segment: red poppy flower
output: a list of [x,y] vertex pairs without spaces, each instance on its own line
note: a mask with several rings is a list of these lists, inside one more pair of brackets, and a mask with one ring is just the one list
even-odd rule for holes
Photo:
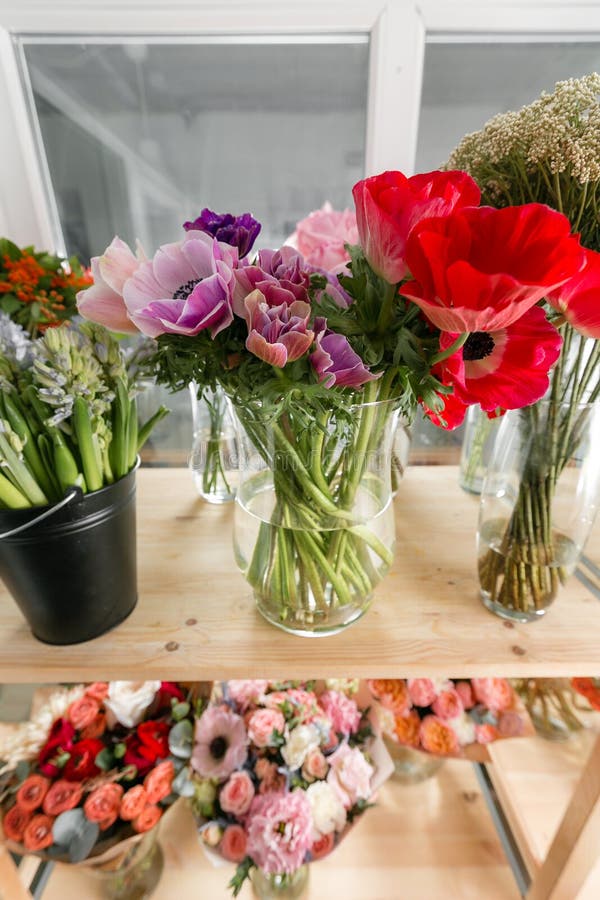
[[147,721],[140,724],[137,728],[137,735],[139,739],[139,755],[153,763],[158,759],[164,759],[169,755],[168,738],[170,728],[167,723],[154,721]]
[[450,394],[439,394],[444,404],[443,410],[439,412],[429,408],[423,402],[421,405],[424,412],[434,425],[449,430],[453,430],[463,423],[469,405],[464,403],[453,393]]
[[569,323],[585,337],[600,338],[600,254],[590,250],[585,250],[585,257],[586,262],[584,268],[559,288],[548,295],[548,300],[552,306],[563,314]]
[[443,218],[432,218],[419,223],[410,235],[407,246],[407,262],[414,280],[403,285],[399,291],[420,307],[428,318],[439,330],[459,333],[497,331],[513,323],[547,294],[573,277],[584,264],[584,252],[579,243],[579,236],[570,234],[570,223],[565,216],[541,204],[496,209],[488,207],[460,209]]
[[412,228],[425,217],[448,215],[456,207],[477,206],[480,199],[480,190],[471,177],[463,172],[455,171],[443,172],[435,171],[406,178],[401,172],[389,171],[358,182],[353,189],[360,243],[364,250],[365,256],[375,272],[392,284],[399,282],[407,273],[406,254],[406,243]]
[[142,777],[149,772],[153,765],[152,761],[142,754],[142,748],[144,747],[136,734],[131,734],[125,739],[126,751],[122,760],[126,766],[132,765],[136,767],[138,774]]
[[[562,341],[558,332],[547,320],[543,309],[535,307],[526,312],[517,322],[497,331],[472,333],[459,351],[440,364],[443,383],[452,385],[456,399],[466,404],[479,403],[484,410],[515,409],[534,403],[543,396],[548,388],[548,371],[559,357]],[[440,348],[447,349],[458,335],[443,332],[440,336]]]
[[61,769],[52,761],[64,752],[70,752],[75,734],[75,730],[72,724],[65,719],[60,718],[55,721],[51,728],[46,742],[40,751],[38,757],[39,770],[45,775],[52,776],[56,776]]
[[157,696],[156,705],[156,709],[159,711],[166,707],[171,707],[171,700],[174,699],[178,702],[183,702],[185,699],[185,693],[177,683],[173,682],[163,681]]
[[91,739],[82,740],[73,745],[70,752],[70,757],[63,770],[63,778],[69,781],[82,781],[87,778],[97,775],[101,771],[95,763],[96,756],[104,749],[104,744],[100,739]]

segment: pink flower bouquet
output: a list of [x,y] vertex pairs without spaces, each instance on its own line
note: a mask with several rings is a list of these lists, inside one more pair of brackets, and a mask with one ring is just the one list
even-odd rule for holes
[[368,682],[374,701],[373,712],[384,735],[396,743],[437,756],[450,757],[465,756],[472,760],[487,758],[487,751],[481,747],[497,739],[533,735],[533,728],[528,715],[509,681],[503,678],[485,678],[461,680],[417,678],[373,680]]
[[291,876],[304,864],[329,854],[340,841],[355,818],[365,811],[379,785],[392,773],[391,761],[380,740],[374,734],[368,714],[368,690],[353,697],[342,691],[310,683],[254,681],[232,681],[223,683],[221,691],[196,722],[192,765],[195,788],[193,802],[204,846],[238,867],[230,883],[235,897],[254,866],[268,875]]

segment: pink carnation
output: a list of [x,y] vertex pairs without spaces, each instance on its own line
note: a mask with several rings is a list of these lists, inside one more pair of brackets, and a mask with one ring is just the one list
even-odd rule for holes
[[248,736],[250,741],[258,747],[266,747],[272,744],[273,736],[274,732],[282,733],[285,726],[285,720],[283,715],[278,709],[259,709],[250,715],[248,723]]
[[329,690],[321,694],[319,702],[330,721],[335,732],[347,736],[354,733],[358,730],[361,718],[361,714],[355,701],[341,692]]
[[437,695],[437,691],[434,682],[430,679],[426,678],[408,679],[408,688],[410,699],[415,706],[424,707],[430,706],[434,701]]
[[473,690],[477,701],[485,706],[493,712],[499,712],[512,708],[514,701],[514,693],[512,687],[506,679],[502,678],[486,678],[478,679],[474,678],[472,681]]
[[344,244],[358,244],[358,231],[355,212],[348,209],[341,211],[334,210],[328,202],[321,209],[313,211],[305,218],[298,222],[296,230],[291,240],[308,263],[334,273],[339,273],[345,270],[349,257]]
[[367,800],[371,793],[371,780],[374,770],[361,751],[357,748],[350,748],[348,744],[341,744],[335,752],[328,757],[330,769],[326,779],[343,805],[345,809],[349,809],[360,800]]
[[271,793],[255,797],[250,808],[247,829],[248,838],[247,853],[266,874],[290,874],[301,866],[312,843],[312,820],[310,804],[303,790],[295,790],[291,793]]
[[250,777],[245,770],[233,772],[230,777],[221,790],[219,797],[219,802],[222,809],[226,812],[237,817],[243,816],[248,811],[255,793],[254,785]]
[[240,712],[245,712],[250,706],[255,705],[260,702],[269,685],[268,680],[231,680],[227,682],[227,691],[229,696],[237,706]]
[[462,714],[464,710],[463,704],[459,693],[454,689],[449,689],[441,692],[432,704],[433,713],[443,719],[453,719]]

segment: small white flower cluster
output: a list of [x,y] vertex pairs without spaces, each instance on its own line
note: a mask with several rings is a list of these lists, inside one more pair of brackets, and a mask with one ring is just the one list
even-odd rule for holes
[[581,184],[600,180],[600,74],[593,73],[580,79],[569,79],[557,83],[552,93],[543,92],[537,100],[518,111],[496,115],[478,132],[466,135],[449,158],[446,168],[467,170],[490,194],[502,192],[501,178],[494,183],[495,175],[494,166],[512,158],[516,166],[521,159],[529,172],[540,166],[545,166],[552,175],[568,171]]

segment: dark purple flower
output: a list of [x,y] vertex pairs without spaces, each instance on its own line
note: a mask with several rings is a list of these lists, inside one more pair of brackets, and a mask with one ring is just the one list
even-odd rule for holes
[[250,252],[261,229],[261,225],[249,212],[236,216],[228,213],[218,214],[205,207],[195,220],[184,223],[183,228],[187,231],[200,231],[210,234],[218,240],[238,248],[240,258],[244,257]]
[[369,381],[377,379],[381,375],[374,375],[366,368],[358,354],[353,350],[345,336],[336,333],[328,329],[325,318],[319,317],[315,321],[314,325],[316,349],[310,356],[310,361],[320,380],[329,388],[335,385],[339,386],[358,387]]
[[311,310],[309,304],[299,300],[277,306],[270,305],[259,290],[254,290],[245,300],[245,315],[249,332],[245,347],[252,353],[269,364],[280,368],[304,355],[310,347],[314,338],[314,333],[307,328]]

